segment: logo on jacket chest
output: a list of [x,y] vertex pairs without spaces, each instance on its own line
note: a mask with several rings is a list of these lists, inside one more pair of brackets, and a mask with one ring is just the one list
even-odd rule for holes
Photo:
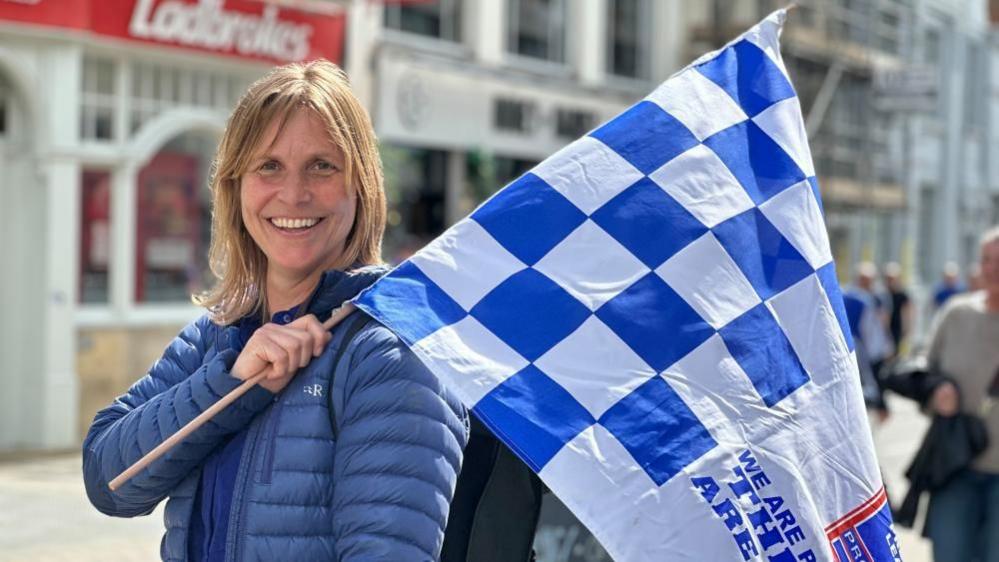
[[304,393],[314,397],[324,397],[324,388],[321,384],[317,383],[303,385],[303,391]]

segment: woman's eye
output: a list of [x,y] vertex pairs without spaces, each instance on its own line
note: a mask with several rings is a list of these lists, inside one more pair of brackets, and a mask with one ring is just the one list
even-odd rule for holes
[[273,161],[268,161],[259,166],[259,171],[265,173],[271,173],[275,172],[279,170],[279,166],[277,162]]
[[330,173],[336,171],[337,167],[331,163],[327,161],[323,160],[316,160],[312,165],[313,170],[325,173]]

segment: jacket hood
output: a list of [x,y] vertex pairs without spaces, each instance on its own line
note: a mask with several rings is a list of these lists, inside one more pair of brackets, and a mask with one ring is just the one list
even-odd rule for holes
[[346,271],[331,270],[324,272],[317,287],[309,301],[307,312],[316,315],[319,320],[323,321],[329,317],[332,311],[353,298],[362,291],[390,271],[389,267],[382,265],[372,265]]

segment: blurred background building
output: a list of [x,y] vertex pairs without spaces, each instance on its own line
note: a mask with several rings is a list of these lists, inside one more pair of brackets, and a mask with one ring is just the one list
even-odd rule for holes
[[[955,262],[966,268],[977,260],[978,237],[987,226],[999,222],[999,138],[994,120],[999,116],[999,43],[994,26],[998,3],[981,0],[802,0],[796,13],[788,21],[782,41],[785,61],[800,98],[821,189],[831,243],[842,281],[850,280],[857,261],[899,262],[920,299],[939,278],[945,262]],[[765,0],[712,0],[687,11],[690,33],[688,57],[720,42],[783,3]],[[919,317],[922,332],[928,318]]]
[[[200,313],[188,298],[212,281],[206,258],[209,236],[208,177],[215,144],[240,93],[274,64],[323,56],[344,65],[381,138],[391,212],[384,258],[394,262],[432,238],[507,182],[637,100],[693,58],[724,43],[782,4],[772,0],[145,0],[0,0],[0,236],[5,246],[0,300],[0,451],[76,447],[94,412],[144,373],[179,327]],[[784,58],[800,96],[820,182],[833,247],[844,282],[857,260],[900,261],[917,292],[935,282],[945,261],[967,266],[976,259],[978,232],[999,221],[999,5],[995,0],[800,0],[784,31]]]

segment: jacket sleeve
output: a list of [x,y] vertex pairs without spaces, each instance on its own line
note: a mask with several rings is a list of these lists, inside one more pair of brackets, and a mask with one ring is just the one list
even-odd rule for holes
[[126,517],[147,514],[226,437],[241,428],[272,400],[273,394],[256,386],[113,493],[107,486],[111,480],[242,382],[228,373],[238,354],[236,350],[225,350],[206,361],[207,340],[216,329],[205,316],[186,327],[169,345],[162,356],[144,377],[110,405],[97,413],[83,444],[83,471],[86,490],[91,503],[104,514]]
[[338,561],[436,561],[440,553],[447,517],[468,435],[468,416],[460,403],[395,335],[380,325],[358,333],[344,357],[344,396],[334,463],[333,526]]

